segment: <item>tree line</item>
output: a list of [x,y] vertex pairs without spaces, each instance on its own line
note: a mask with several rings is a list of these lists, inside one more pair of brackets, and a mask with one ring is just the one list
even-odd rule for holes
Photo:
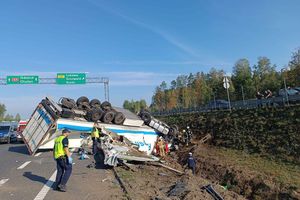
[[127,109],[134,113],[138,113],[140,110],[147,109],[147,105],[146,101],[142,99],[142,100],[137,101],[131,100],[132,101],[125,100],[123,104],[123,108]]
[[[266,57],[259,57],[257,63],[252,66],[246,58],[239,59],[233,67],[231,76],[229,78],[229,91],[231,100],[238,100],[255,98],[258,91],[259,92],[263,92],[270,89],[275,96],[279,90],[279,89],[284,88],[284,78],[288,87],[293,87],[300,86],[300,48],[293,53],[289,62],[281,71],[276,71],[277,66],[271,63],[270,59]],[[208,73],[201,72],[191,73],[188,75],[180,75],[168,85],[164,80],[156,89],[152,98],[152,103],[150,107],[152,111],[163,110],[168,110],[176,108],[182,108],[197,107],[205,104],[209,101],[215,99],[227,99],[227,93],[223,86],[223,79],[225,75],[224,70],[218,70],[212,67]]]
[[6,111],[6,107],[5,105],[0,103],[0,121],[20,121],[21,119],[21,117],[19,113],[16,114],[16,116],[11,115],[6,113],[7,109]]

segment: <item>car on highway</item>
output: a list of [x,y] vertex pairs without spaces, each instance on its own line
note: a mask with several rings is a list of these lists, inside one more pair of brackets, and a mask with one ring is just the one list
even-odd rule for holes
[[286,92],[288,96],[291,96],[300,94],[300,93],[297,89],[289,88],[287,89],[280,89],[278,93],[279,96],[286,96]]
[[0,142],[4,142],[9,143],[18,141],[17,140],[17,132],[18,122],[0,122]]
[[219,99],[217,100],[212,100],[207,103],[205,107],[209,109],[228,109],[229,107],[229,102],[225,100]]

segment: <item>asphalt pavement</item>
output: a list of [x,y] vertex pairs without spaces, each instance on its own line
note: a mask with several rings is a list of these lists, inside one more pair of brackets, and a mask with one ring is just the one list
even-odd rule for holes
[[25,145],[23,144],[0,144],[0,199],[3,200],[54,200],[71,199],[75,200],[104,199],[125,199],[124,195],[122,191],[114,177],[113,173],[110,169],[106,169],[98,158],[96,163],[94,157],[89,155],[91,159],[79,160],[79,156],[76,152],[72,155],[74,162],[72,175],[67,185],[67,192],[61,192],[55,191],[51,188],[54,182],[56,173],[56,164],[52,156],[52,151],[46,151],[38,153],[34,156],[30,156]]

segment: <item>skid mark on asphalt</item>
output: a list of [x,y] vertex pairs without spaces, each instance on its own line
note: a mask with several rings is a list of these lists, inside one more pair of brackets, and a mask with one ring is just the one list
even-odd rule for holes
[[4,179],[0,180],[0,186],[1,186],[9,180],[10,179]]
[[26,162],[16,169],[22,169],[26,167],[31,161],[28,161]]
[[51,189],[53,184],[54,184],[57,172],[57,170],[55,170],[55,171],[44,186],[43,187],[41,190],[34,199],[35,200],[43,200],[47,194],[50,189]]
[[42,154],[42,152],[40,152],[36,154],[35,157],[36,157]]

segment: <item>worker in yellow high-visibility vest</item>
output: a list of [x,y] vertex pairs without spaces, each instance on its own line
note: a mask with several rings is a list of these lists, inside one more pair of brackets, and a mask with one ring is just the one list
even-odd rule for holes
[[56,184],[54,188],[56,190],[66,192],[66,184],[72,172],[72,163],[73,163],[70,151],[69,152],[68,145],[69,144],[68,137],[70,133],[71,132],[67,129],[62,130],[62,135],[61,135],[55,139],[55,141],[53,150],[53,154],[55,161],[56,159],[57,167]]
[[96,122],[94,126],[94,127],[91,133],[91,137],[93,142],[93,147],[92,152],[93,150],[93,155],[94,155],[98,152],[97,149],[97,145],[99,141],[99,136],[100,138],[99,134],[101,130],[101,128],[99,132],[99,130],[96,126]]

